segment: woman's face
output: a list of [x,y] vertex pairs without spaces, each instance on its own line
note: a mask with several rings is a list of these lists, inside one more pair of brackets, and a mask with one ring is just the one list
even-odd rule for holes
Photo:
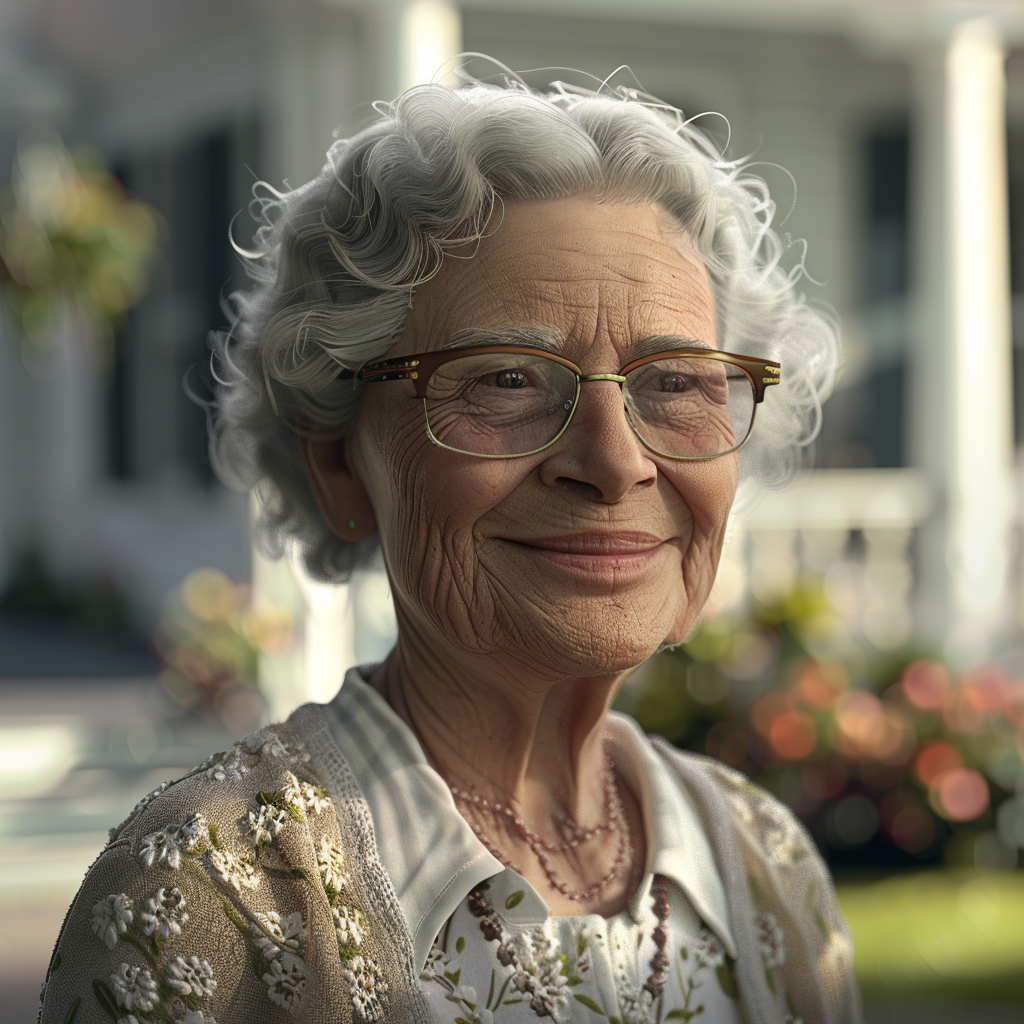
[[[736,455],[695,463],[675,462],[649,452],[629,427],[616,382],[584,382],[574,419],[555,445],[532,456],[503,460],[480,459],[435,447],[426,436],[423,411],[408,381],[366,386],[345,459],[370,497],[402,630],[437,648],[508,658],[552,678],[624,671],[644,661],[659,645],[683,640],[706,601],[714,578],[737,481]],[[439,274],[419,288],[394,356],[440,349],[466,328],[529,327],[559,339],[560,351],[588,374],[618,372],[641,341],[659,335],[716,345],[713,299],[705,268],[681,229],[659,207],[581,198],[507,203],[501,222],[469,258],[447,257]]]

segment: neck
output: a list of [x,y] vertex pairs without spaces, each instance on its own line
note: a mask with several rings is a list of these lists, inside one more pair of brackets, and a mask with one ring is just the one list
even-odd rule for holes
[[604,804],[605,759],[603,744],[607,713],[626,672],[553,679],[530,673],[520,664],[503,665],[498,658],[446,651],[443,657],[401,634],[395,648],[370,681],[414,731],[431,766],[451,785],[512,806],[520,816],[542,828],[561,812],[580,822],[600,820]]

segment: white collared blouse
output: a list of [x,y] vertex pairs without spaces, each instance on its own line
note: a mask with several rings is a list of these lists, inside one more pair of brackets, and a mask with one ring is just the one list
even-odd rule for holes
[[[380,858],[393,883],[411,932],[422,985],[435,1020],[447,1024],[471,1022],[524,1022],[546,1016],[556,1020],[647,1022],[700,1020],[701,1024],[739,1024],[733,968],[735,946],[728,927],[725,896],[700,822],[685,793],[632,719],[612,713],[608,727],[608,751],[618,772],[639,799],[647,835],[647,870],[629,908],[609,919],[594,915],[554,917],[534,887],[488,852],[457,810],[445,782],[427,763],[414,734],[354,669],[331,706],[338,724],[337,740],[371,809]],[[665,979],[654,979],[657,919],[653,905],[660,885],[668,908]],[[785,955],[777,925],[767,918],[760,924],[766,940],[766,964]]]

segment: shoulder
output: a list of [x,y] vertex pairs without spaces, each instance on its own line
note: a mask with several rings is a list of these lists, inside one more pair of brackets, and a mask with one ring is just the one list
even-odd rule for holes
[[660,737],[652,737],[653,746],[675,771],[701,806],[706,819],[725,813],[735,826],[741,845],[746,848],[747,855],[754,854],[766,863],[778,867],[795,866],[809,860],[818,865],[821,861],[815,843],[802,823],[788,806],[740,772],[707,756],[677,749]]
[[[343,973],[356,958],[369,924],[333,798],[320,779],[308,747],[310,718],[299,715],[281,725],[263,729],[144,797],[119,827],[91,868],[67,916],[46,978],[40,1020],[60,1022],[183,1020],[190,1024],[209,1024],[230,1007],[229,1019],[283,1020],[300,1009],[310,987],[327,985],[347,994]],[[346,1020],[352,1011],[344,998],[337,1008],[337,1019]],[[324,942],[333,953],[324,959]]]

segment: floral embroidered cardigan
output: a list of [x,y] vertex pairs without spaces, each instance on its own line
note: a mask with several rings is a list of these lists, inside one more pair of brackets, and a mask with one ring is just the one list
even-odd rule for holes
[[[393,886],[378,857],[370,811],[328,725],[324,706],[306,704],[281,726],[264,729],[141,800],[95,862],[69,911],[46,976],[39,1019],[42,1024],[93,1024],[311,1022],[429,1022],[431,1018],[414,962],[412,943]],[[828,874],[807,834],[784,807],[740,775],[715,762],[656,743],[659,752],[676,772],[697,804],[726,892],[738,957],[734,967],[739,1007],[748,1024],[779,1024],[798,1017],[806,1024],[855,1024],[861,1020],[850,941]],[[786,963],[764,970],[756,924],[766,913],[778,920],[787,947]],[[788,1010],[772,993],[788,992]]]

